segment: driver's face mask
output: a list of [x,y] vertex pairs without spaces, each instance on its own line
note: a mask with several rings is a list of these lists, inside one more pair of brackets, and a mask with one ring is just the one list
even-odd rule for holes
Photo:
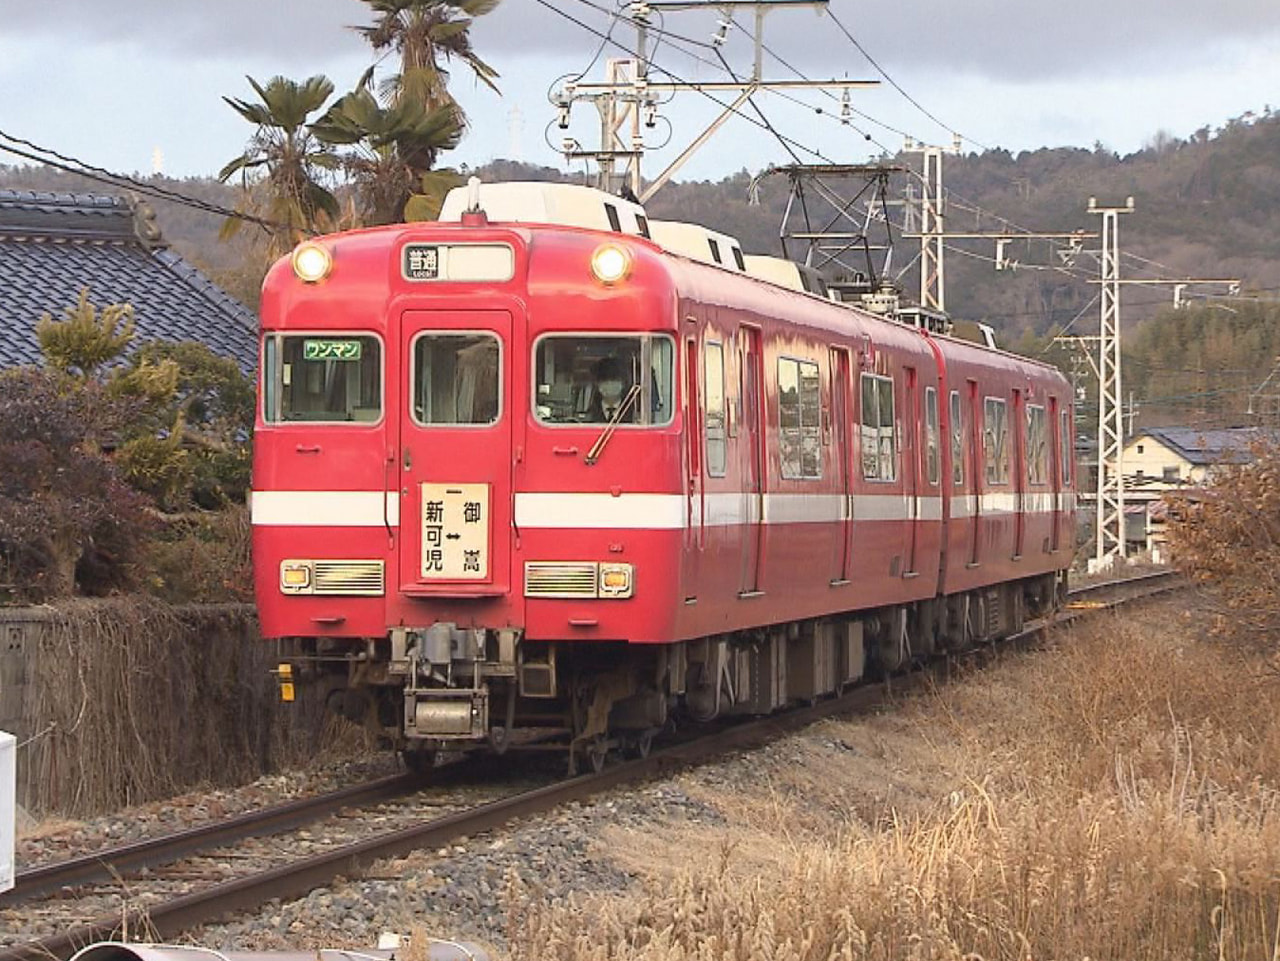
[[612,403],[617,402],[621,398],[623,391],[623,383],[619,380],[606,380],[599,383],[598,388],[602,399],[606,402]]

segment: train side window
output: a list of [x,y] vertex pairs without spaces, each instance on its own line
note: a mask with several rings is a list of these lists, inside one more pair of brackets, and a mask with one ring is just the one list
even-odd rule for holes
[[325,332],[313,334],[270,335],[264,347],[263,391],[264,399],[263,420],[273,423],[298,422],[376,422],[382,417],[382,360],[381,343],[376,336],[350,333]]
[[984,420],[983,443],[984,465],[987,484],[1007,484],[1009,480],[1009,453],[1007,411],[1007,403],[1003,399],[988,397],[984,399]]
[[960,392],[953,389],[950,393],[950,419],[953,484],[957,486],[962,486],[964,482],[964,461],[963,440],[964,436]]
[[708,238],[709,250],[714,262],[719,265],[723,263],[720,251],[719,246],[716,240],[712,238]]
[[462,426],[481,426],[495,423],[499,418],[501,399],[501,352],[498,337],[482,332],[449,332],[423,332],[414,339],[412,353],[412,415],[415,422],[425,425]]
[[938,485],[940,473],[939,456],[939,418],[937,392],[934,387],[926,387],[925,392],[926,427],[926,458],[927,480],[929,485]]
[[819,479],[821,474],[821,396],[819,367],[817,363],[784,357],[778,360],[778,376],[780,433],[780,450],[782,477],[789,479]]
[[725,477],[727,456],[724,351],[723,345],[718,342],[707,342],[704,349],[704,383],[705,417],[704,422],[707,472],[709,476]]
[[1047,436],[1047,423],[1046,412],[1043,406],[1029,405],[1027,409],[1027,482],[1033,485],[1045,485],[1049,478],[1049,448]]
[[1069,486],[1072,479],[1072,469],[1073,453],[1071,441],[1071,410],[1063,410],[1060,415],[1060,457],[1062,482],[1064,486]]
[[861,377],[861,440],[863,471],[864,478],[871,480],[891,481],[896,478],[896,445],[893,383],[892,378],[864,373]]

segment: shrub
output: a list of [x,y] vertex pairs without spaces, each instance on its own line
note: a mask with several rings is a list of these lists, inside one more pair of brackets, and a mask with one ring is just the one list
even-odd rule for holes
[[95,595],[135,584],[141,543],[151,526],[146,499],[122,481],[118,468],[101,452],[101,440],[130,418],[131,405],[112,397],[98,385],[88,384],[70,390],[65,376],[47,371],[20,369],[0,373],[0,557],[13,595],[20,600],[40,600],[72,593],[78,583],[82,592]]
[[1280,447],[1260,443],[1253,448],[1254,461],[1221,469],[1209,490],[1175,498],[1170,509],[1169,537],[1175,564],[1196,579],[1213,584],[1232,610],[1265,637],[1274,638],[1280,629]]

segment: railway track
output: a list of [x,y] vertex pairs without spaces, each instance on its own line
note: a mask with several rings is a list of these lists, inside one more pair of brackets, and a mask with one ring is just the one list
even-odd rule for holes
[[[134,894],[135,904],[91,921],[59,919],[52,933],[0,948],[0,961],[44,961],[67,958],[83,945],[114,936],[123,926],[164,939],[236,912],[255,908],[269,900],[298,898],[340,876],[356,876],[378,861],[445,844],[631,782],[664,775],[725,752],[751,747],[829,716],[860,712],[932,682],[950,663],[941,659],[923,670],[858,687],[841,696],[777,715],[728,725],[656,750],[646,758],[618,763],[603,770],[472,803],[442,803],[431,794],[474,777],[486,759],[441,768],[430,785],[410,775],[400,775],[247,814],[225,821],[19,872],[14,891],[0,897],[0,916],[49,904],[48,894],[70,906],[79,903],[76,891],[105,885],[128,892],[132,883],[121,880],[144,872],[163,880],[178,865],[177,880],[160,885],[172,889],[145,903]],[[268,869],[222,879],[201,864],[224,864],[227,849],[252,839],[269,841],[274,852],[299,845],[288,840],[289,834],[334,819],[375,823],[373,829],[321,851],[290,857]],[[1182,584],[1172,572],[1161,571],[1136,577],[1100,582],[1072,590],[1066,609],[1053,618],[1031,624],[1002,644],[1029,645],[1049,627],[1065,624],[1087,614],[1165,593]],[[423,820],[423,808],[430,808],[436,816]]]

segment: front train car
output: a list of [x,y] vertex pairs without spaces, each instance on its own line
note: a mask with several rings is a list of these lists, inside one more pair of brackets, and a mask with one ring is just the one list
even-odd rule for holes
[[[460,215],[460,222],[401,225],[345,233],[310,241],[271,269],[263,290],[260,398],[255,437],[252,509],[256,591],[263,637],[283,639],[282,677],[323,685],[332,709],[375,730],[419,768],[439,749],[486,743],[507,748],[514,728],[526,728],[568,741],[604,730],[588,693],[574,688],[577,675],[599,678],[607,662],[620,685],[645,686],[619,654],[638,642],[670,640],[679,579],[681,518],[653,517],[680,503],[681,475],[676,408],[676,295],[661,254],[645,240],[571,227],[493,226],[479,210]],[[655,699],[635,705],[635,729],[651,729]],[[610,698],[615,721],[628,707]]]

